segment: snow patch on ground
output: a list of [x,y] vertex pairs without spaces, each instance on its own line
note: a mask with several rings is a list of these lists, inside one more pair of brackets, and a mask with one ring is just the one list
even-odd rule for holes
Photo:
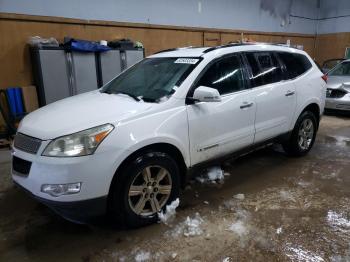
[[334,211],[328,211],[327,216],[326,218],[329,225],[336,228],[343,229],[349,229],[350,227],[350,220],[348,219],[343,215]]
[[229,230],[235,233],[240,237],[244,236],[248,234],[248,230],[247,227],[243,221],[239,220],[234,222],[230,225]]
[[200,215],[199,213],[196,213],[194,217],[192,218],[188,216],[187,217],[182,223],[178,224],[170,234],[173,237],[177,237],[181,235],[185,236],[186,237],[192,237],[202,235],[203,231],[201,227],[201,226],[204,221]]
[[293,261],[298,261],[317,262],[321,262],[325,261],[322,257],[310,251],[306,250],[299,246],[297,246],[295,247],[289,244],[286,248],[287,253],[285,254]]
[[137,262],[141,262],[150,261],[151,256],[150,252],[146,252],[141,250],[141,251],[138,252],[135,256],[135,261]]
[[234,198],[240,200],[244,200],[245,199],[245,195],[240,193],[241,194],[238,194],[234,195]]
[[282,227],[278,227],[280,228],[277,228],[276,233],[277,234],[281,234],[282,232]]
[[349,248],[345,253],[344,255],[335,255],[330,258],[330,261],[335,262],[349,262],[350,260],[350,245],[349,243]]
[[171,223],[175,217],[176,213],[176,209],[179,205],[179,198],[175,199],[177,200],[172,201],[172,203],[166,206],[166,210],[158,213],[158,217],[162,223],[167,224]]
[[226,200],[223,202],[223,206],[227,209],[233,211],[237,210],[237,208],[239,208],[241,204],[240,200],[241,201],[243,201],[245,199],[245,195],[240,193],[233,196],[233,199]]
[[249,224],[248,226],[249,218],[250,214],[247,211],[239,209],[240,210],[237,210],[234,216],[235,216],[235,221],[230,225],[228,229],[236,234],[240,237],[243,237],[248,235],[249,231]]
[[285,190],[281,190],[280,192],[280,196],[282,200],[287,201],[291,201],[296,202],[294,195],[293,197],[293,192]]
[[215,167],[211,167],[206,170],[206,173],[198,177],[196,177],[196,180],[203,184],[213,183],[213,184],[217,183],[221,183],[224,179],[224,172],[221,168],[220,166],[213,166]]
[[325,180],[329,179],[332,179],[337,178],[340,171],[339,169],[339,171],[328,173],[330,174],[322,174],[321,177],[323,179],[327,179]]
[[200,216],[197,212],[194,218],[187,217],[185,223],[185,225],[183,233],[186,237],[197,236],[202,234],[203,232],[203,231],[200,226],[203,222],[203,220]]
[[312,183],[311,182],[307,182],[302,180],[300,181],[299,182],[298,180],[297,185],[303,188],[306,188],[312,185]]
[[333,136],[329,135],[327,136],[332,138],[336,141],[336,145],[340,147],[344,147],[348,145],[349,143],[350,145],[350,139],[348,137],[335,135]]

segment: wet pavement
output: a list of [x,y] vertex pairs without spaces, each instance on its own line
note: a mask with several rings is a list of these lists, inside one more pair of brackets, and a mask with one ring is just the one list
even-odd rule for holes
[[278,146],[267,148],[233,161],[224,163],[222,167],[225,172],[224,181],[214,183],[192,182],[182,194],[175,218],[167,224],[158,224],[135,230],[126,230],[116,229],[109,225],[86,226],[73,224],[62,219],[53,214],[45,207],[28,198],[26,194],[13,186],[9,176],[9,153],[4,151],[0,152],[0,261],[148,261],[218,261],[350,261],[350,117],[325,116],[322,120],[317,140],[311,152],[304,158],[287,158]]

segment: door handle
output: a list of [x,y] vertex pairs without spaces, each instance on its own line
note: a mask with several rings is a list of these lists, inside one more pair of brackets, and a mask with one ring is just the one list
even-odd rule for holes
[[253,105],[252,101],[251,103],[245,102],[240,106],[240,109],[243,109],[248,108],[252,106],[253,106]]
[[286,96],[291,96],[295,94],[295,92],[293,91],[288,90],[285,95]]

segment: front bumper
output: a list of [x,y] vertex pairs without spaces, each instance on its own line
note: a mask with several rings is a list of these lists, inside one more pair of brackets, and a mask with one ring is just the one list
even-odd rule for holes
[[341,98],[326,98],[325,108],[327,109],[338,110],[350,111],[350,92],[343,97]]
[[[41,156],[42,152],[48,142],[44,141],[37,154],[28,153],[14,148],[12,154],[15,157],[30,163],[29,172],[25,174],[16,172],[12,166],[12,178],[15,183],[26,191],[34,198],[65,218],[74,222],[85,223],[92,221],[106,214],[107,208],[107,198],[112,180],[116,170],[121,161],[118,157],[120,152],[114,148],[113,152],[101,150],[92,155],[79,157],[58,158]],[[40,191],[43,184],[62,184],[77,183],[81,182],[81,188],[79,193],[64,195],[56,197]]]
[[55,212],[55,213],[72,222],[82,224],[89,223],[93,223],[98,221],[103,218],[106,213],[107,207],[107,197],[101,197],[87,200],[70,202],[62,202],[49,200],[36,196],[26,189],[14,181],[17,186],[23,190],[34,199],[48,207]]

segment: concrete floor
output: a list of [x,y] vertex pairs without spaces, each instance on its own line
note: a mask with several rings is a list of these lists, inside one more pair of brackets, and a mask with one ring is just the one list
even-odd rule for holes
[[[322,120],[317,140],[311,152],[305,158],[287,158],[278,147],[268,148],[223,165],[225,172],[231,174],[221,183],[217,184],[193,182],[184,192],[175,218],[169,225],[159,224],[135,230],[118,230],[108,225],[90,226],[77,225],[67,222],[53,214],[46,208],[32,200],[11,184],[10,173],[9,152],[0,152],[0,261],[120,261],[140,261],[147,258],[152,261],[232,261],[350,261],[350,117],[325,116]],[[184,233],[195,234],[185,237]]]

